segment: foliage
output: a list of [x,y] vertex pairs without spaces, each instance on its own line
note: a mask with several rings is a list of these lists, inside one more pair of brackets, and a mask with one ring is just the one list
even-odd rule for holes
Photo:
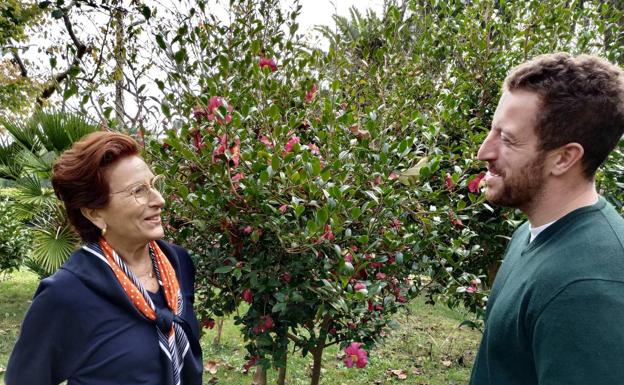
[[[537,54],[561,50],[596,53],[619,58],[621,47],[605,48],[607,26],[621,19],[621,10],[594,2],[531,1],[521,8],[507,2],[414,1],[388,6],[383,15],[352,13],[350,18],[336,18],[337,30],[321,29],[331,44],[327,53],[305,47],[296,35],[298,10],[284,14],[275,3],[248,1],[232,4],[229,23],[221,23],[201,2],[171,28],[164,27],[155,39],[170,64],[166,78],[156,81],[163,93],[162,110],[171,123],[163,142],[154,141],[149,145],[158,170],[171,176],[170,235],[196,252],[200,278],[199,295],[205,316],[234,312],[242,298],[251,304],[248,311],[236,318],[243,326],[250,358],[272,356],[276,366],[283,365],[288,339],[303,353],[320,354],[326,345],[362,342],[371,347],[403,301],[425,289],[431,300],[442,300],[454,307],[462,303],[479,317],[483,314],[488,288],[513,228],[522,220],[518,212],[489,207],[478,189],[478,179],[484,166],[473,159],[488,129],[503,78],[512,67]],[[612,160],[600,184],[612,192],[621,171]]]
[[22,262],[29,254],[32,237],[27,227],[20,221],[14,206],[7,197],[0,195],[0,272],[11,272],[20,266]]
[[89,133],[95,131],[97,127],[80,116],[58,112],[36,112],[29,120],[22,123],[0,118],[0,123],[11,136],[11,140],[0,144],[0,177],[10,182],[14,190],[15,208],[21,218],[29,220],[32,239],[32,259],[27,263],[38,273],[49,274],[55,271],[67,258],[78,242],[77,236],[73,233],[61,204],[54,195],[49,181],[52,173],[52,165],[56,158],[74,142]]

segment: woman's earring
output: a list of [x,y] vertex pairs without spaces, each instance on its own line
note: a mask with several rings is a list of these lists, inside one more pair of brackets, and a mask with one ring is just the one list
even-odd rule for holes
[[105,227],[101,229],[101,235],[104,236],[106,235],[107,229],[106,227]]

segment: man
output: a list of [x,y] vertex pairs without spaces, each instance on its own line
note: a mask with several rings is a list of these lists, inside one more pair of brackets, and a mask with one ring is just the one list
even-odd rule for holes
[[493,119],[492,128],[478,152],[477,158],[487,162],[486,197],[492,203],[520,209],[529,220],[515,231],[494,284],[488,304],[484,334],[472,374],[470,385],[517,385],[544,384],[578,385],[624,384],[624,221],[612,206],[596,193],[594,178],[596,170],[620,140],[624,131],[624,74],[621,69],[599,58],[558,53],[538,57],[515,68],[504,82],[503,93]]

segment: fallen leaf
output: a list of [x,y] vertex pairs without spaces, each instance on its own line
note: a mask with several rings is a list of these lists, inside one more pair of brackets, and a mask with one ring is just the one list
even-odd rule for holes
[[212,374],[216,374],[217,373],[218,365],[215,361],[206,361],[204,365],[204,369],[208,372]]
[[419,368],[413,367],[411,371],[412,374],[416,375],[420,375],[422,374],[422,370]]
[[452,363],[452,361],[448,360],[443,360],[442,363],[443,366],[447,367],[451,367]]
[[395,376],[399,379],[403,380],[407,378],[407,374],[405,370],[399,369],[388,369],[387,372]]

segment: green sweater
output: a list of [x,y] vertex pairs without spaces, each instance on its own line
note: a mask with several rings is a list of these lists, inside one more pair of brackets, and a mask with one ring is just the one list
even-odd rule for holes
[[607,385],[624,384],[624,219],[601,197],[598,203],[575,210],[552,224],[529,243],[529,228],[527,222],[516,231],[508,247],[503,263],[494,283],[488,303],[485,330],[472,374],[470,385],[529,385],[533,384],[548,385]]

